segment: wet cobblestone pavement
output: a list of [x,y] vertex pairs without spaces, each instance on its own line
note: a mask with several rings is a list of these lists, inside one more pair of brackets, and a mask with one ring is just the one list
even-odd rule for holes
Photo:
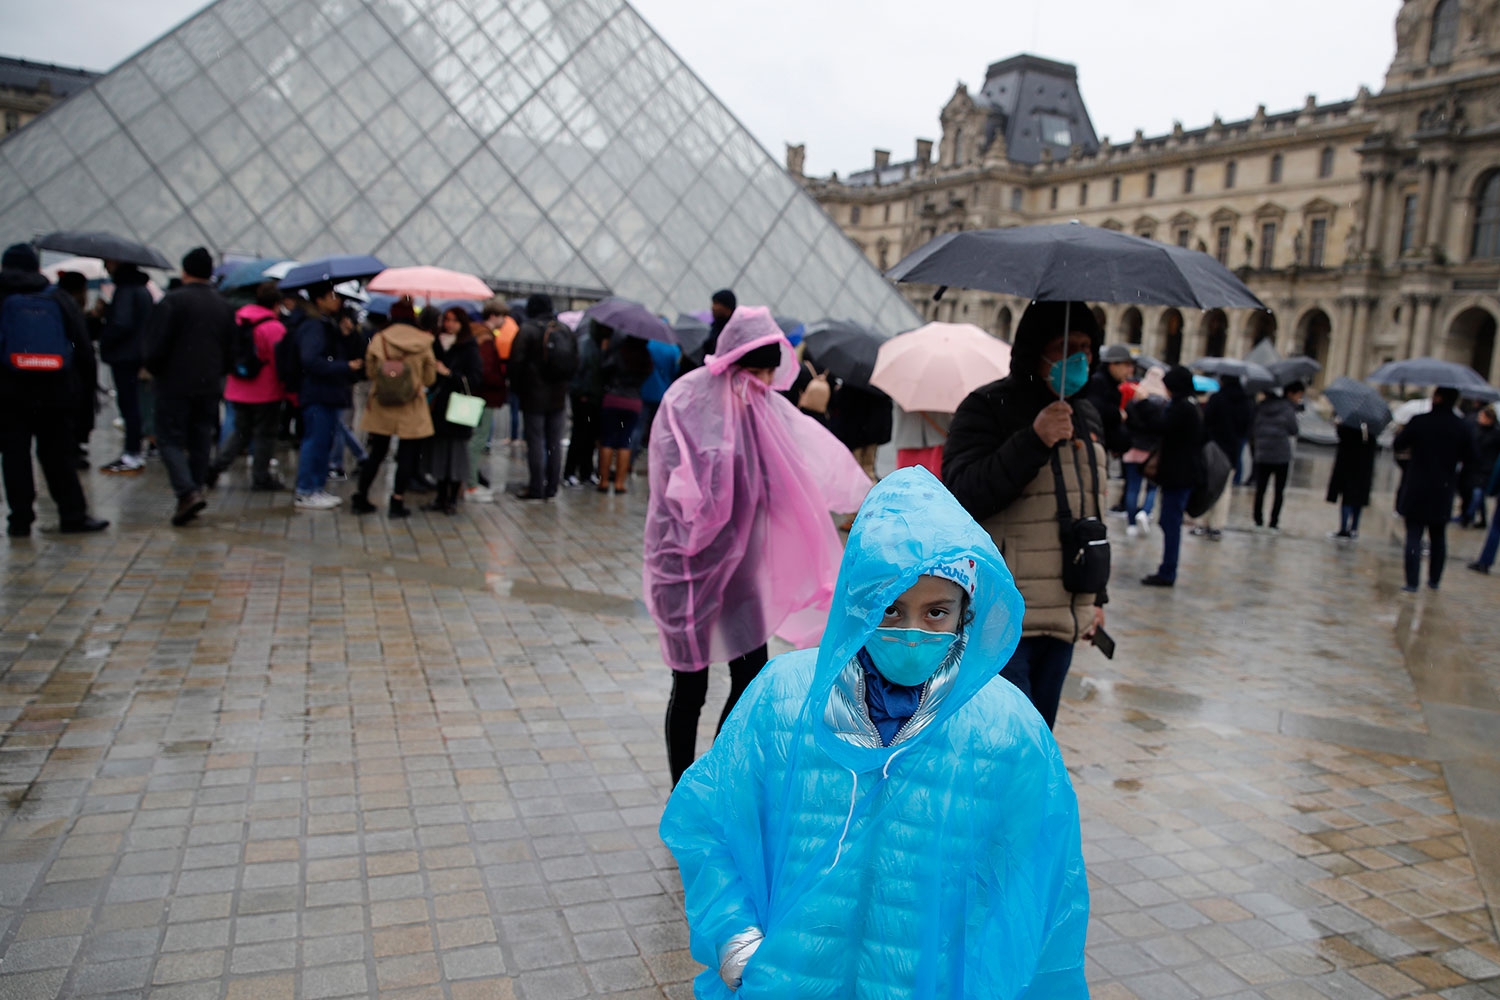
[[[638,597],[644,480],[627,497],[566,490],[555,504],[492,503],[401,521],[292,511],[289,496],[250,493],[241,469],[225,478],[200,523],[178,531],[166,525],[172,501],[157,464],[139,478],[88,477],[96,512],[117,522],[105,535],[10,540],[0,559],[0,998],[424,998],[689,997],[692,974],[675,867],[654,833],[668,784],[660,724],[670,681]],[[1126,539],[1118,529],[1109,627],[1120,644],[1115,662],[1081,647],[1056,730],[1080,796],[1093,906],[1088,973],[1098,999],[1439,997],[1460,1000],[1500,996],[1500,615],[1500,582],[1463,571],[1481,536],[1455,530],[1443,591],[1403,596],[1386,492],[1353,546],[1327,541],[1326,456],[1299,462],[1279,537],[1229,530],[1221,543],[1187,537],[1178,588],[1148,592],[1131,582],[1155,567],[1160,538]],[[1247,523],[1248,494],[1237,492],[1232,525]],[[722,667],[714,674],[710,706],[724,695]]]

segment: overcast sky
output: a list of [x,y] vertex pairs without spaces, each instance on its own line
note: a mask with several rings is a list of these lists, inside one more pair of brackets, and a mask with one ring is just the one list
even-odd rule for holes
[[[806,142],[809,173],[847,172],[869,165],[874,147],[891,149],[896,160],[911,158],[915,137],[939,138],[937,115],[960,79],[977,92],[988,64],[1023,51],[1075,64],[1097,133],[1126,142],[1137,128],[1161,134],[1179,119],[1189,128],[1208,124],[1216,113],[1228,120],[1250,116],[1261,102],[1272,112],[1300,107],[1309,92],[1326,102],[1353,97],[1361,83],[1378,92],[1394,49],[1394,19],[1400,0],[870,0],[635,0],[642,14],[779,161],[786,142]],[[201,0],[0,0],[0,53],[106,70],[206,4]]]

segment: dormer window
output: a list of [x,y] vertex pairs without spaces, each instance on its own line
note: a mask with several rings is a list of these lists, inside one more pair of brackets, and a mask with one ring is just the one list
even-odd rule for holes
[[1059,115],[1041,114],[1039,118],[1041,140],[1045,143],[1056,146],[1067,147],[1072,144],[1071,126],[1067,119]]

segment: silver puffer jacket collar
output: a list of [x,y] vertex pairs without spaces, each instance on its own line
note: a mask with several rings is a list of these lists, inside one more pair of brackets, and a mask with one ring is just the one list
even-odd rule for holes
[[[864,670],[856,657],[851,658],[836,678],[824,711],[824,722],[840,739],[855,746],[872,749],[883,747],[880,735],[870,716],[866,698],[866,679]],[[898,731],[890,745],[894,747],[921,734],[936,716],[939,707],[954,689],[968,634],[963,631],[958,637],[940,667],[925,684],[917,709]]]

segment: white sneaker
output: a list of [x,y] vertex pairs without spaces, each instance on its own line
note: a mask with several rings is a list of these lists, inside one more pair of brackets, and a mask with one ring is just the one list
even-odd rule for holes
[[1128,524],[1126,531],[1127,538],[1135,538],[1139,536],[1140,530],[1134,522]]
[[295,499],[294,504],[297,508],[313,510],[329,510],[338,506],[342,502],[339,498],[322,491],[311,494],[298,494]]
[[1150,517],[1144,510],[1138,511],[1134,519],[1135,525],[1143,532],[1149,532],[1150,524]]
[[477,486],[466,488],[464,495],[465,499],[470,502],[479,502],[486,503],[494,501],[494,495],[491,488]]

